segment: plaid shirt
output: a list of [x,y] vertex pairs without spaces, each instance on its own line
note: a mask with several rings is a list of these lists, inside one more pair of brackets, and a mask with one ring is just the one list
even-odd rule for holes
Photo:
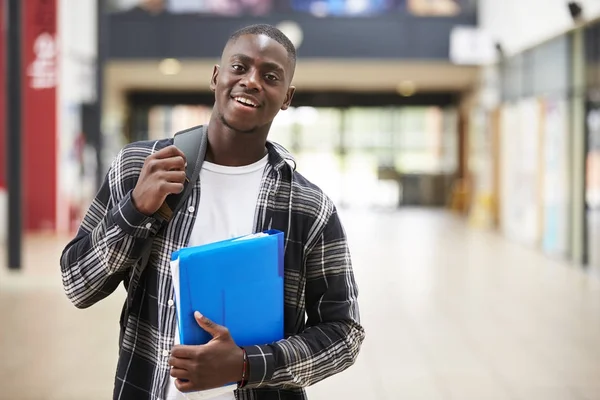
[[[235,391],[235,398],[244,400],[307,399],[304,388],[342,371],[354,364],[364,338],[364,331],[360,324],[357,300],[358,292],[353,273],[345,233],[333,204],[320,189],[301,176],[286,160],[292,158],[278,145],[268,142],[269,160],[262,179],[255,215],[255,232],[268,229],[277,229],[285,232],[284,313],[285,339],[275,343],[246,347],[249,363],[248,385]],[[161,230],[162,222],[157,216],[149,217],[137,212],[132,203],[131,196],[146,157],[156,151],[173,143],[173,139],[132,143],[122,149],[113,162],[97,195],[89,207],[76,236],[65,248],[60,260],[64,291],[77,308],[89,307],[110,294],[123,282],[137,285],[127,321],[121,320],[123,335],[115,378],[114,399],[163,399],[169,379],[168,355],[174,343],[176,312],[173,304],[174,294],[169,265],[171,252],[187,245],[196,216],[200,197],[199,179],[185,204]],[[132,273],[144,250],[144,245],[152,234],[154,236],[148,265],[140,277]]]

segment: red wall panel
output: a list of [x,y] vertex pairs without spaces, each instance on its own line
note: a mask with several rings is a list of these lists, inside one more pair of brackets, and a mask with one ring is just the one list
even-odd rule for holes
[[56,218],[57,162],[57,137],[56,133],[57,117],[57,78],[58,74],[57,55],[57,0],[28,0],[23,3],[23,64],[25,75],[23,82],[23,168],[24,229],[28,231],[44,229],[55,229]]

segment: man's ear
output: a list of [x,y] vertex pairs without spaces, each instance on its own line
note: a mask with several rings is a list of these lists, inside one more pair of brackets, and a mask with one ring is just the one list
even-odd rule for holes
[[285,100],[281,108],[281,110],[285,110],[288,109],[291,103],[296,88],[294,86],[290,86],[288,89]]
[[220,69],[219,65],[215,65],[213,71],[212,77],[210,83],[210,90],[213,92],[215,92],[216,88],[218,75],[219,73],[219,69]]

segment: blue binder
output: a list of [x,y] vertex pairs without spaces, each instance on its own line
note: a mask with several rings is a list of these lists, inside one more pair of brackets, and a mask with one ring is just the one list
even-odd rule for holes
[[180,249],[172,254],[171,266],[175,288],[180,339],[180,343],[186,345],[200,345],[211,341],[211,336],[200,327],[193,316],[197,310],[216,323],[227,327],[237,345],[242,346],[267,344],[283,339],[283,311],[284,295],[283,280],[284,240],[283,231],[269,230],[260,233],[199,246]]

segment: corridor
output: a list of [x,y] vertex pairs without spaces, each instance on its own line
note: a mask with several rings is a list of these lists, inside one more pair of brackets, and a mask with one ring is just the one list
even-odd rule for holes
[[[355,272],[360,291],[361,318],[367,334],[359,360],[352,368],[309,389],[309,400],[341,399],[427,400],[600,400],[600,278],[586,274],[582,269],[545,257],[538,252],[506,241],[497,234],[470,229],[462,219],[441,211],[408,209],[396,212],[377,212],[341,211],[351,245]],[[0,399],[35,400],[107,399],[111,397],[114,371],[116,364],[119,314],[124,295],[122,287],[105,301],[85,310],[78,310],[68,302],[61,288],[58,259],[66,239],[36,237],[26,239],[26,270],[20,275],[10,274],[0,267],[0,358]],[[5,249],[0,249],[1,264],[6,261]]]

